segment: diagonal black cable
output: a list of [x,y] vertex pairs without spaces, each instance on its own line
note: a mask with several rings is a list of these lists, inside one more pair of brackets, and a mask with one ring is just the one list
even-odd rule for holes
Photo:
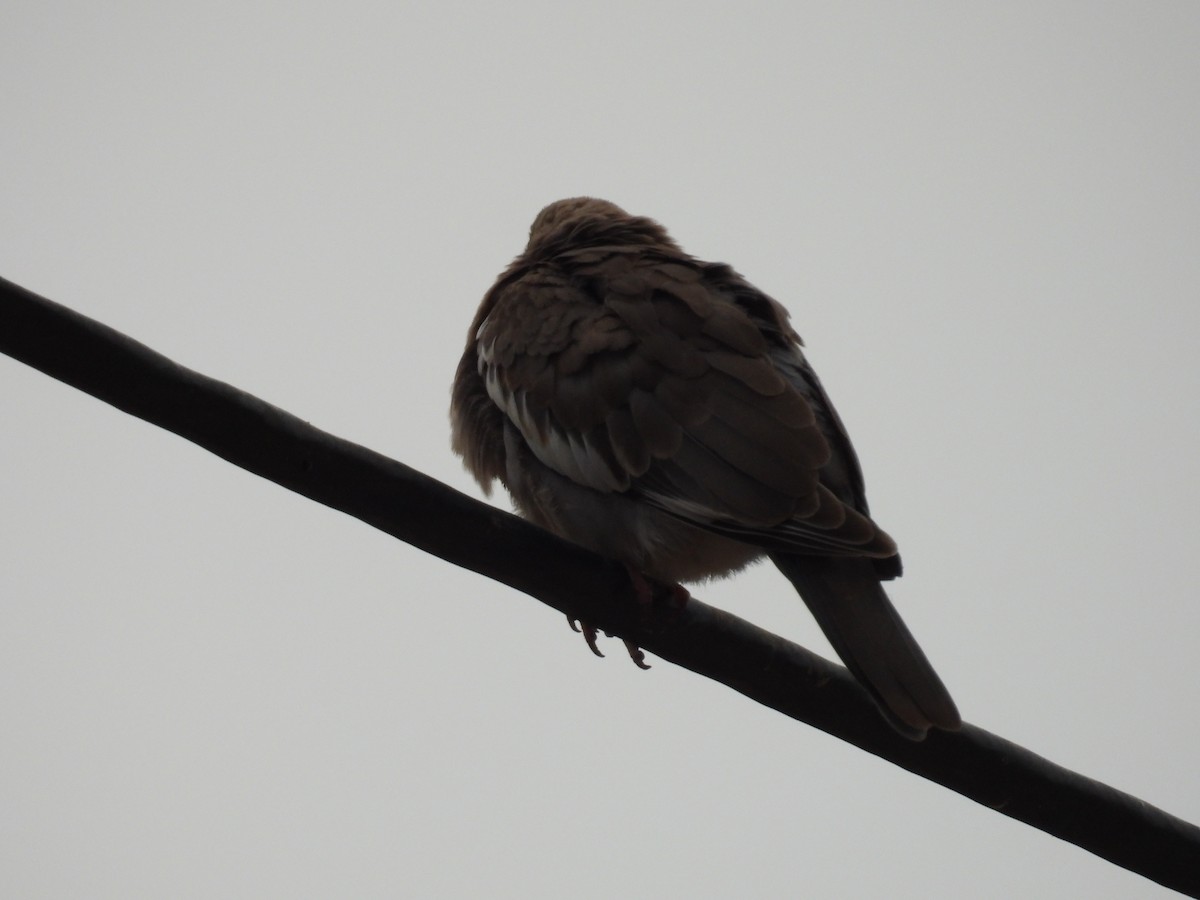
[[321,503],[344,512],[439,557],[512,586],[569,615],[626,638],[663,658],[720,682],[769,707],[811,725],[930,780],[1191,897],[1200,897],[1200,829],[1132,796],[1068,770],[969,723],[959,733],[934,732],[922,743],[906,741],[885,724],[867,695],[844,669],[734,616],[693,599],[681,610],[665,602],[649,608],[637,602],[623,568],[374,452],[321,431],[270,404],[179,365],[106,326],[0,278],[0,351],[121,409],[186,438],[226,460]]

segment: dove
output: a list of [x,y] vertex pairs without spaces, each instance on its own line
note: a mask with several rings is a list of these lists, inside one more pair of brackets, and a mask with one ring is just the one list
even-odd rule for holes
[[524,250],[487,292],[472,323],[451,392],[452,447],[487,494],[499,480],[523,517],[560,536],[625,564],[628,570],[672,584],[724,577],[766,556],[787,577],[810,609],[832,646],[896,731],[918,741],[932,728],[954,730],[962,724],[956,706],[880,584],[902,574],[897,545],[870,517],[860,465],[843,424],[805,354],[784,307],[724,264],[703,261],[686,254],[659,223],[597,198],[579,197],[553,202],[536,215]]

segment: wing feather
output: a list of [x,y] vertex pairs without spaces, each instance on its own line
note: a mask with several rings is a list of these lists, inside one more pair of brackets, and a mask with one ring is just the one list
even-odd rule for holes
[[613,245],[567,252],[498,286],[494,302],[477,331],[479,366],[489,396],[520,432],[538,460],[562,476],[599,491],[635,494],[678,519],[754,544],[795,553],[894,555],[894,544],[867,516],[859,485],[842,482],[858,465],[843,459],[848,442],[823,392],[804,379],[807,366],[779,305],[756,292],[725,267],[706,267],[681,254],[667,255]]

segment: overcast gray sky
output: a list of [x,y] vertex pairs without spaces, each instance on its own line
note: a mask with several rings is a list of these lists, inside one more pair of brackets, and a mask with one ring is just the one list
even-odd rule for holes
[[[448,447],[448,388],[474,308],[545,202],[588,192],[663,221],[692,254],[727,261],[787,305],[862,455],[875,517],[900,541],[908,572],[892,594],[970,721],[1193,821],[1200,820],[1197,561],[1200,232],[1200,6],[1195,3],[441,3],[10,3],[0,18],[0,274],[128,333],[168,356],[476,494]],[[601,662],[552,610],[238,470],[186,442],[0,357],[0,895],[25,898],[290,897],[1158,897],[1155,885],[665,663],[640,673],[613,641]],[[832,652],[784,578],[765,566],[695,593],[826,654]]]

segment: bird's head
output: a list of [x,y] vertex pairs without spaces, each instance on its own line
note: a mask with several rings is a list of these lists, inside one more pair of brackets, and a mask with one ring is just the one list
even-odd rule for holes
[[617,205],[603,199],[588,197],[575,197],[555,201],[542,209],[531,226],[525,253],[527,257],[551,255],[564,245],[578,247],[598,243],[661,245],[676,251],[678,247],[663,227],[652,219],[630,215]]

